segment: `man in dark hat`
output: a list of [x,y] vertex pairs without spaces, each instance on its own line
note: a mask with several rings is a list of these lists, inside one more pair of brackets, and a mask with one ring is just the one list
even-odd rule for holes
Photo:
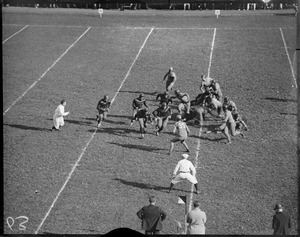
[[162,229],[162,221],[166,218],[167,214],[159,207],[155,205],[156,201],[156,199],[154,196],[150,196],[149,199],[150,205],[146,206],[145,206],[137,212],[137,216],[142,220],[142,229],[145,230],[145,234],[147,235],[152,234],[157,235]]
[[283,213],[283,208],[281,204],[276,204],[274,210],[275,211],[276,211],[275,215],[273,217],[272,223],[272,227],[274,230],[273,235],[289,235],[289,231],[291,227],[291,219],[288,215]]

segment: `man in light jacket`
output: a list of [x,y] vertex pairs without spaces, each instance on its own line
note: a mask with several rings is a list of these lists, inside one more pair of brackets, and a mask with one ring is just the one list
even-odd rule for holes
[[200,208],[200,202],[198,201],[194,201],[193,204],[194,208],[190,211],[188,212],[187,219],[188,226],[187,230],[187,234],[205,234],[205,228],[204,224],[206,223],[206,216],[205,212],[201,211]]

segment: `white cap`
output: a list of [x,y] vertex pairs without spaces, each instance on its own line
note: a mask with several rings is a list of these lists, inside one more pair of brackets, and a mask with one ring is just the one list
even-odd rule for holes
[[186,159],[190,156],[188,154],[182,154],[182,158]]

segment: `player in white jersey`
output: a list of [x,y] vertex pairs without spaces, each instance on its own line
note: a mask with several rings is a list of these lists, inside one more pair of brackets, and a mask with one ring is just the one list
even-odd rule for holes
[[177,130],[177,135],[175,138],[171,139],[169,154],[171,155],[172,150],[173,152],[174,147],[174,143],[177,142],[181,142],[186,149],[186,152],[190,152],[190,151],[186,142],[187,137],[190,135],[190,131],[188,127],[185,122],[182,121],[182,119],[181,115],[177,115],[176,120],[177,118],[177,122],[174,125],[173,133],[175,134]]
[[53,121],[54,125],[51,130],[55,130],[59,131],[59,127],[64,125],[64,120],[63,116],[67,116],[70,112],[65,112],[64,109],[66,105],[66,101],[64,100],[62,100],[60,105],[57,106],[59,107],[57,107],[53,116]]

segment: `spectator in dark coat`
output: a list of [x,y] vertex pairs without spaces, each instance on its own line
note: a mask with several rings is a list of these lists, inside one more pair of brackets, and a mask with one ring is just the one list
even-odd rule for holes
[[162,229],[162,221],[166,218],[167,214],[159,207],[155,205],[156,201],[155,197],[150,195],[149,199],[150,205],[146,206],[145,206],[137,212],[137,216],[142,220],[142,229],[145,230],[145,234],[147,235],[152,234],[159,234],[159,233]]
[[289,234],[289,230],[291,227],[291,220],[289,216],[283,213],[283,208],[281,204],[276,204],[274,209],[276,212],[276,213],[273,217],[272,223],[272,227],[274,230],[273,235],[287,235]]

